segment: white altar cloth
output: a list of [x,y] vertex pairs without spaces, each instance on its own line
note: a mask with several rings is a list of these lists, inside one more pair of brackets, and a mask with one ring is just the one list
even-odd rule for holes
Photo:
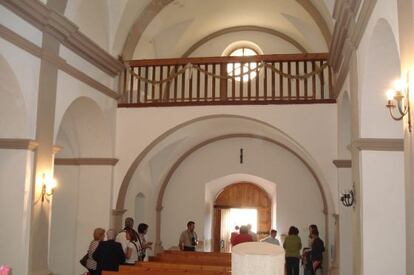
[[284,249],[281,247],[273,244],[262,242],[247,242],[234,246],[232,249],[232,275],[284,275],[285,253]]

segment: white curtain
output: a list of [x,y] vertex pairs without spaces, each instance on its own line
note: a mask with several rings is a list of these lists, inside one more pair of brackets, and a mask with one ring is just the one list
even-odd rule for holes
[[220,243],[220,251],[223,252],[230,252],[231,247],[230,242],[231,231],[232,227],[231,220],[230,209],[221,209],[221,222]]

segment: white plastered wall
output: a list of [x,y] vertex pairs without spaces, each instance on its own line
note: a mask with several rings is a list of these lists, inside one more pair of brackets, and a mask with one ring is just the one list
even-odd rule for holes
[[[0,239],[0,247],[13,249],[0,249],[0,265],[5,264],[10,266],[14,274],[24,274],[28,273],[29,257],[29,241],[30,225],[33,170],[33,152],[28,150],[0,149],[0,220],[3,221]],[[40,60],[36,58],[5,40],[0,39],[0,138],[21,139],[34,139],[35,135],[38,80],[39,74]],[[0,6],[0,23],[23,36],[36,44],[40,43],[42,37],[41,33],[2,6]]]
[[[273,229],[277,228],[276,224],[277,210],[277,187],[275,183],[260,177],[252,175],[240,173],[235,173],[237,174],[232,174],[222,177],[217,178],[205,183],[205,205],[204,209],[205,213],[204,220],[204,251],[212,251],[212,242],[210,238],[212,235],[214,203],[217,197],[224,189],[226,187],[234,183],[243,182],[248,182],[253,183],[262,188],[266,192],[269,197],[271,201],[271,228]],[[280,241],[280,231],[277,237]]]
[[[37,94],[39,82],[40,59],[37,58],[7,41],[0,38],[0,54],[3,61],[7,63],[13,73],[15,80],[18,84],[19,91],[14,91],[15,95],[11,95],[16,98],[18,106],[25,117],[24,122],[26,125],[24,131],[20,132],[18,136],[14,135],[13,138],[35,138],[35,134],[37,107]],[[0,6],[0,23],[27,39],[36,44],[41,44],[42,33],[26,22],[2,6]],[[5,137],[8,135],[1,130],[0,137]],[[4,78],[7,75],[2,65],[2,74]],[[1,85],[6,85],[9,80],[4,79]]]
[[[110,212],[112,201],[112,166],[63,166],[57,165],[55,169],[55,176],[59,182],[55,194],[52,208],[50,252],[50,269],[57,274],[79,274],[85,271],[78,262],[85,252],[92,238],[93,229],[97,227],[108,229],[110,222]],[[114,158],[114,136],[111,129],[115,128],[116,101],[74,78],[64,72],[58,71],[58,77],[55,119],[55,143],[63,148],[55,158]],[[79,25],[80,29],[102,48],[109,49],[108,12],[105,1],[70,1],[65,13],[74,23]],[[59,54],[70,64],[104,85],[114,89],[115,80],[62,45]],[[88,14],[94,14],[93,25]]]
[[74,23],[79,26],[80,31],[83,33],[96,43],[102,48],[108,51],[109,49],[109,18],[108,1],[94,0],[72,0],[67,2],[67,6],[65,10],[65,16]]
[[[337,200],[338,200],[339,224],[339,238],[340,246],[339,254],[340,275],[352,275],[353,258],[352,247],[352,216],[353,208],[343,206],[338,195]],[[348,93],[349,85],[347,80],[346,83],[337,101],[338,109],[338,159],[351,160],[351,154],[350,150],[351,142],[351,107],[350,98]],[[338,168],[338,193],[345,193],[352,189],[353,182],[352,181],[352,170],[350,166],[349,168]]]
[[[296,142],[315,159],[315,163],[322,172],[322,181],[328,183],[326,194],[328,202],[332,207],[330,211],[337,211],[331,202],[332,198],[337,196],[336,168],[331,164],[336,155],[336,105],[327,105],[309,105],[267,106],[207,107],[166,108],[118,109],[117,128],[117,155],[120,160],[116,167],[114,193],[118,196],[119,185],[132,162],[146,147],[158,137],[181,123],[207,115],[226,114],[257,119],[282,130]],[[194,132],[183,136],[165,148],[164,157],[152,158],[144,161],[144,166],[139,167],[130,182],[124,207],[127,211],[124,216],[133,216],[135,196],[140,192],[144,193],[146,198],[145,213],[145,222],[150,225],[148,239],[155,240],[155,230],[156,204],[160,185],[168,170],[176,159],[183,153],[182,143],[198,134]],[[211,134],[217,129],[214,124],[209,127]],[[256,134],[266,134],[265,130],[257,129]],[[201,212],[199,219],[204,217],[204,212]],[[162,224],[161,231],[165,230],[164,224]],[[330,230],[334,229],[330,223]],[[317,189],[316,185],[312,188]]]
[[[110,214],[112,198],[112,166],[64,166],[56,165],[55,170],[55,177],[59,180],[59,185],[55,193],[52,210],[50,266],[51,270],[57,274],[78,274],[84,271],[78,263],[79,258],[84,254],[91,240],[94,228],[99,227],[108,229],[110,222]],[[57,142],[64,149],[55,157],[59,158],[82,157],[112,157],[112,137],[110,133],[111,121],[111,110],[106,111],[110,114],[105,114],[98,104],[89,97],[79,97],[71,104],[63,117],[58,133]]]
[[254,43],[258,45],[263,52],[263,54],[279,54],[300,53],[300,51],[290,43],[276,36],[265,33],[258,32],[252,31],[243,31],[231,33],[217,37],[209,41],[201,46],[197,49],[190,55],[191,57],[202,56],[221,56],[224,50],[231,44],[235,42],[242,41],[254,41]]
[[330,104],[320,104],[316,105],[292,105],[264,106],[188,107],[184,108],[176,107],[170,108],[118,109],[117,122],[116,154],[120,160],[115,169],[114,194],[117,198],[120,185],[129,167],[138,155],[157,138],[169,130],[184,122],[201,117],[220,114],[227,115],[237,115],[259,120],[280,129],[298,143],[313,157],[325,176],[325,181],[329,183],[330,190],[333,197],[337,195],[336,184],[336,170],[332,163],[336,156],[336,105]]
[[0,149],[0,219],[2,222],[2,233],[0,236],[0,247],[2,247],[0,254],[0,264],[4,264],[10,266],[14,274],[27,274],[29,261],[29,241],[30,223],[33,163],[33,152],[25,150],[20,150]]
[[[361,151],[359,154],[361,191],[360,203],[361,208],[362,274],[405,274],[405,233],[404,178],[404,161],[402,152]],[[384,106],[386,102],[385,91],[390,88],[394,80],[401,77],[400,68],[397,1],[378,1],[371,16],[357,53],[358,59],[358,95],[360,123],[360,138],[403,138],[403,127],[401,123],[393,121]],[[381,229],[392,229],[391,237],[385,237]],[[392,250],[392,257],[387,253]]]
[[[297,226],[301,232],[300,236],[305,246],[307,241],[307,226],[313,223],[318,224],[321,229],[321,236],[325,238],[324,226],[323,201],[315,180],[310,172],[298,158],[283,148],[262,140],[242,138],[235,138],[215,142],[196,151],[187,158],[178,168],[171,179],[166,190],[163,202],[161,237],[164,248],[178,245],[178,234],[184,229],[187,220],[194,220],[198,225],[199,237],[209,242],[212,235],[201,235],[200,233],[208,229],[204,220],[206,207],[214,202],[214,197],[212,201],[205,201],[206,193],[206,183],[221,177],[237,173],[255,175],[277,184],[277,193],[271,192],[270,196],[276,196],[277,206],[277,228],[280,234],[287,234],[288,230],[291,225]],[[242,146],[245,153],[243,165],[239,163],[239,150]]]

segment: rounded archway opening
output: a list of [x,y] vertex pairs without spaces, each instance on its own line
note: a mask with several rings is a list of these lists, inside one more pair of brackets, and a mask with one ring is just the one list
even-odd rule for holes
[[213,251],[218,252],[230,252],[231,249],[230,238],[231,233],[235,227],[250,224],[252,228],[252,232],[256,233],[258,240],[267,235],[271,227],[272,203],[270,196],[266,191],[256,184],[248,182],[238,182],[225,187],[217,196],[214,202],[213,231]]
[[51,217],[50,242],[50,268],[54,273],[65,274],[80,274],[82,268],[78,263],[78,259],[82,257],[87,246],[94,228],[98,225],[105,228],[109,223],[108,209],[110,209],[111,187],[108,182],[112,173],[104,166],[84,166],[76,163],[77,160],[92,158],[106,157],[111,155],[111,135],[103,111],[95,101],[87,97],[79,97],[66,109],[57,133],[56,141],[63,149],[56,155],[55,159],[73,161],[68,164],[59,164],[55,161],[54,175],[58,182],[58,185],[54,192]]
[[0,138],[22,138],[28,136],[27,127],[27,115],[24,100],[19,85],[18,81],[12,69],[4,58],[0,55],[0,131]]
[[364,76],[362,82],[361,103],[360,107],[361,121],[360,125],[361,129],[361,137],[368,138],[403,138],[403,130],[402,123],[392,119],[385,105],[387,101],[386,93],[392,86],[395,81],[401,77],[400,62],[398,47],[391,27],[385,19],[380,19],[375,26],[369,44],[365,66]]

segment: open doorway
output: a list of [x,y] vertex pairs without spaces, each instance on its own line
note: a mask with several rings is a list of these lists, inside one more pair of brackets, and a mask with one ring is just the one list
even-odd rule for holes
[[259,239],[267,235],[271,227],[271,200],[266,192],[261,188],[254,184],[246,182],[241,182],[230,185],[223,189],[217,196],[214,205],[213,230],[213,251],[218,252],[230,252],[230,237],[236,225],[240,226],[250,224],[252,225],[252,231],[256,233]]
[[221,217],[220,240],[220,252],[231,252],[231,245],[230,243],[231,233],[235,231],[235,227],[238,226],[246,225],[250,224],[252,232],[257,233],[257,224],[258,220],[257,219],[258,213],[257,209],[251,208],[243,209],[245,208],[232,208],[228,209],[221,209]]

